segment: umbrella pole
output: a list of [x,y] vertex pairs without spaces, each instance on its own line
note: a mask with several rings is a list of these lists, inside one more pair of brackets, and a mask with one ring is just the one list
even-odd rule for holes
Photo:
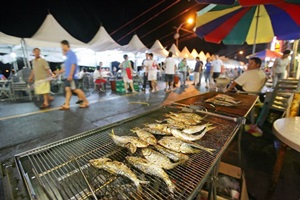
[[252,54],[254,54],[256,49],[256,41],[257,37],[258,25],[260,10],[260,5],[258,5],[258,9],[256,19],[255,32],[254,37],[254,41],[253,45]]

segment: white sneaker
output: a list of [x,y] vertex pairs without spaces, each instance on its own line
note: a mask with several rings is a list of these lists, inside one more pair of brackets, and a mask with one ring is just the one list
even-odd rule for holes
[[132,93],[135,94],[137,94],[137,91],[134,90]]

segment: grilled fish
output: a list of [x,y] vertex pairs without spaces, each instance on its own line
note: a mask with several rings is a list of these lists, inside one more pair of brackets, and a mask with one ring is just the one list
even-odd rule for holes
[[208,124],[199,125],[186,127],[186,128],[182,130],[182,132],[188,134],[192,134],[197,133],[204,130],[206,127],[212,125],[208,123]]
[[167,170],[175,168],[179,163],[172,163],[168,157],[148,147],[149,148],[143,148],[142,151],[143,156],[151,163],[156,164]]
[[175,128],[182,129],[186,128],[186,125],[183,123],[179,121],[173,120],[175,119],[167,118],[162,121],[159,121],[157,120],[158,123],[163,123],[161,122],[165,121],[168,123],[165,125],[171,128]]
[[205,135],[207,131],[214,129],[216,127],[213,127],[206,125],[205,129],[201,132],[202,133],[197,135],[187,134],[176,129],[172,129],[171,132],[174,137],[175,135],[175,137],[185,141],[194,141],[199,140]]
[[176,117],[185,118],[190,118],[199,123],[200,122],[202,121],[203,117],[199,116],[198,114],[192,113],[176,113],[170,112],[170,114],[176,116]]
[[143,128],[142,130],[149,132],[155,135],[172,135],[171,130],[170,132],[170,128],[166,127],[164,129],[150,128]]
[[140,139],[146,142],[150,145],[156,145],[157,143],[157,138],[156,140],[155,136],[148,132],[142,129],[138,128],[133,128],[135,129],[130,130],[137,134]]
[[158,165],[156,165],[147,161],[146,159],[137,157],[129,156],[127,156],[126,159],[128,162],[138,169],[147,174],[153,175],[158,177],[164,180],[164,181],[168,187],[168,190],[172,193],[174,193],[175,187],[175,186],[170,179],[167,173]]
[[160,145],[155,145],[154,147],[161,153],[163,154],[172,160],[176,162],[179,162],[181,164],[185,163],[189,158],[189,156],[185,154],[173,151],[164,147]]
[[177,117],[173,115],[167,114],[165,116],[170,118],[174,120],[182,123],[188,125],[196,125],[197,123],[194,119],[190,118],[182,117]]
[[[194,143],[188,142],[183,141],[173,136],[165,136],[157,142],[164,147],[177,152],[184,153],[199,153],[200,151],[199,149],[204,150],[211,154],[212,154],[212,151],[216,151],[214,149],[210,149]],[[196,147],[197,149],[195,149]]]
[[101,158],[97,159],[94,159],[89,161],[90,164],[94,167],[99,169],[103,169],[112,174],[116,174],[124,176],[128,178],[132,181],[133,181],[138,190],[141,191],[141,187],[140,184],[147,184],[150,182],[139,180],[136,175],[136,174],[133,173],[131,169],[124,164],[124,163],[116,161],[112,161],[111,159],[107,158]]
[[114,131],[112,128],[112,133],[110,135],[116,145],[123,147],[125,147],[129,149],[131,153],[135,153],[138,147],[139,148],[143,148],[148,146],[149,144],[146,142],[142,140],[137,137],[131,136],[119,136],[115,135]]

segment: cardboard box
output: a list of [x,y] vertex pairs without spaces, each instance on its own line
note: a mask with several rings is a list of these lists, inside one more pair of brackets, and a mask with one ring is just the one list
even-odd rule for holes
[[[220,164],[219,171],[219,175],[225,175],[229,177],[229,178],[233,178],[239,181],[240,185],[240,194],[238,199],[241,200],[249,200],[246,184],[244,173],[241,168],[227,163],[221,162]],[[200,192],[199,197],[198,195],[197,200],[207,200],[208,194],[209,193],[205,190],[203,188]],[[222,194],[218,194],[217,196],[217,200],[232,200],[233,198],[228,196],[228,197]]]

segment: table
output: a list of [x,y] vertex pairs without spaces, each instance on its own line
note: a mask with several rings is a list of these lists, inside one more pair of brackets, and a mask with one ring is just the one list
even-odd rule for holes
[[284,157],[288,146],[299,152],[300,152],[300,117],[288,117],[286,118],[281,118],[276,120],[273,124],[273,132],[276,137],[282,142],[279,150],[275,164],[271,181],[271,190],[274,190],[278,180],[283,163]]

